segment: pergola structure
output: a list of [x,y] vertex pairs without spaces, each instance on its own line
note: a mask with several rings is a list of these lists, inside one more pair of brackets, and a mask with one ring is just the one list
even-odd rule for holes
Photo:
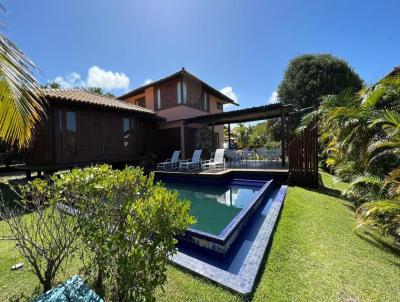
[[214,126],[228,124],[228,136],[229,146],[231,146],[231,124],[240,123],[277,118],[281,118],[281,137],[282,159],[282,166],[285,166],[286,162],[287,147],[288,143],[287,141],[289,136],[288,131],[289,116],[293,109],[292,105],[286,105],[279,103],[273,104],[249,108],[213,114],[199,116],[185,120],[185,124],[194,123],[207,124],[213,128],[211,132],[214,132]]

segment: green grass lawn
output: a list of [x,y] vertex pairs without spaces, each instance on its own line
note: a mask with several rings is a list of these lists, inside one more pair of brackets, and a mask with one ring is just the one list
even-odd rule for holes
[[[318,191],[293,187],[289,190],[270,251],[254,294],[249,300],[254,301],[340,301],[348,302],[365,301],[400,301],[400,252],[392,245],[391,241],[372,233],[354,230],[354,213],[351,204],[338,197],[339,191],[345,187],[344,183],[333,184],[331,176],[321,173],[322,181],[325,187]],[[244,299],[218,286],[171,266],[168,271],[168,281],[163,292],[159,290],[156,297],[160,301],[243,301]],[[4,301],[17,296],[22,292],[31,294],[37,284],[33,276],[25,268],[17,272],[10,272],[11,265],[22,260],[10,242],[0,242],[0,300]],[[60,282],[77,271],[80,263],[74,263],[65,274],[59,278]],[[4,223],[0,221],[0,228],[4,228]]]

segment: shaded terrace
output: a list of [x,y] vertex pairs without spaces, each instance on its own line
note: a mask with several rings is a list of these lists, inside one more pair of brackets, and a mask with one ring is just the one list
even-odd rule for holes
[[[276,160],[268,160],[268,156],[261,158],[254,149],[251,153],[250,151],[243,164],[242,161],[239,166],[242,168],[265,169],[272,169],[286,167],[287,165],[287,152],[289,133],[289,117],[292,110],[292,106],[279,103],[277,104],[273,104],[249,108],[213,114],[199,116],[185,120],[183,125],[187,126],[191,124],[205,124],[211,127],[213,133],[214,131],[214,126],[221,125],[227,125],[228,131],[228,145],[230,150],[232,147],[232,133],[231,125],[233,124],[260,121],[265,121],[269,119],[274,119],[279,118],[281,122],[280,129],[280,154],[270,157]],[[237,167],[237,161],[227,161],[228,167],[233,168]],[[216,149],[215,140],[213,140],[214,144],[214,149]],[[241,160],[243,158],[240,154]]]

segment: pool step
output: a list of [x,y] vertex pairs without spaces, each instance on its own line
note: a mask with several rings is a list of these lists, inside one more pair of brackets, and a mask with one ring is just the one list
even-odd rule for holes
[[233,178],[231,182],[232,185],[242,185],[255,186],[259,187],[258,186],[262,187],[266,182],[270,180],[270,179],[264,181],[264,180],[245,179],[236,178]]

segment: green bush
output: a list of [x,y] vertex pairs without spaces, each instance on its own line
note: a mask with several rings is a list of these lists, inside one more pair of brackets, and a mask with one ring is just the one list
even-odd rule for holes
[[166,267],[168,259],[176,252],[176,235],[184,231],[189,225],[195,223],[194,218],[189,215],[189,201],[179,201],[176,193],[167,190],[158,183],[154,184],[154,175],[145,176],[141,169],[128,167],[121,171],[112,169],[107,165],[102,165],[81,170],[76,168],[70,173],[64,174],[57,181],[57,186],[63,189],[64,198],[76,201],[80,233],[86,247],[87,253],[81,258],[85,260],[85,271],[96,278],[95,283],[96,289],[100,294],[107,292],[107,298],[120,301],[133,301],[154,300],[154,292],[157,287],[163,285],[166,280]]
[[196,133],[196,148],[201,149],[203,158],[210,158],[211,152],[215,151],[214,148],[214,144],[213,139],[215,138],[213,133],[209,126],[207,125],[202,125],[198,130]]
[[[77,219],[63,211],[58,210],[63,193],[55,184],[41,179],[37,179],[27,184],[19,186],[20,197],[17,192],[11,197],[15,198],[12,206],[10,206],[10,201],[2,199],[0,203],[0,219],[5,221],[7,228],[0,230],[0,239],[9,240],[13,241],[21,254],[29,265],[29,268],[37,278],[40,284],[41,290],[45,292],[51,289],[57,276],[62,269],[66,268],[68,262],[80,248],[80,244]],[[64,200],[65,206],[71,206],[68,199]]]

